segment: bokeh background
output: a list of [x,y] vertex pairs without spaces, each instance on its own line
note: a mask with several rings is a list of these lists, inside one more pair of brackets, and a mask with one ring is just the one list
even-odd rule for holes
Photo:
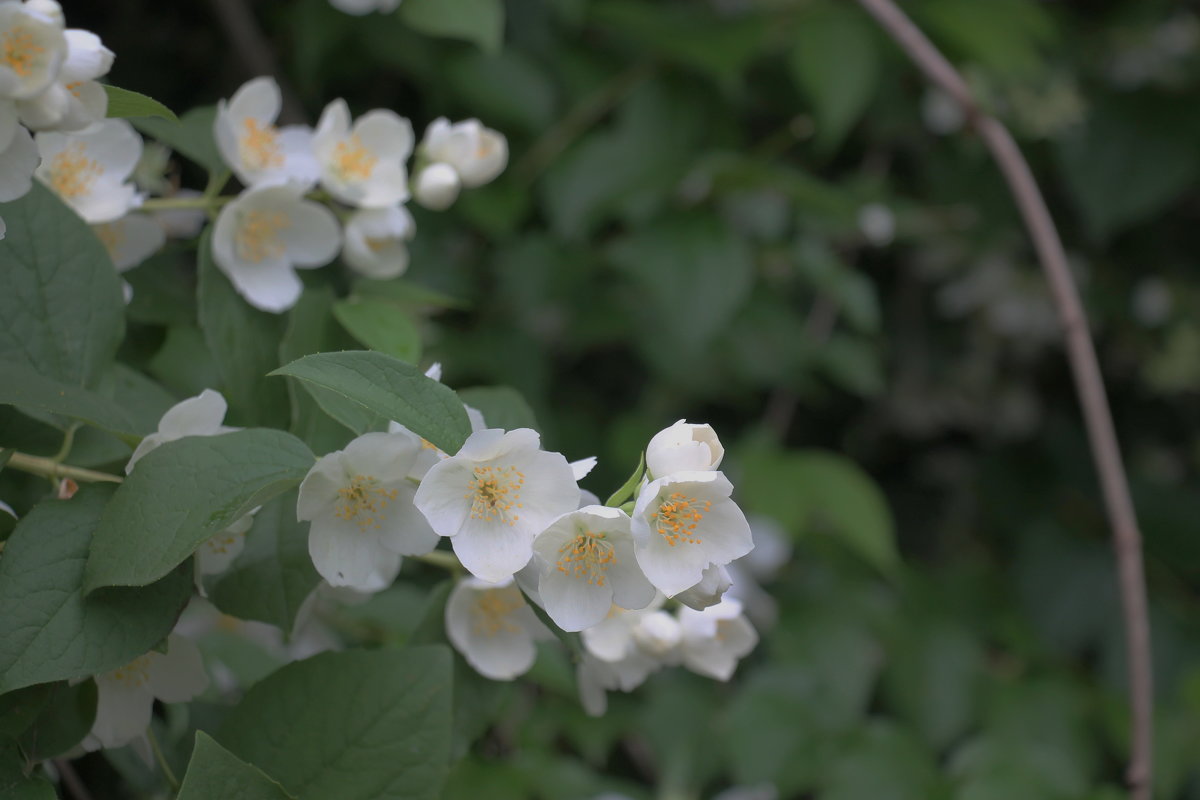
[[[356,114],[382,105],[412,119],[418,133],[436,116],[475,117],[508,136],[512,162],[503,176],[439,215],[417,208],[410,280],[445,296],[421,306],[422,361],[441,360],[451,386],[508,384],[528,399],[552,448],[601,461],[585,485],[604,495],[627,476],[649,436],[682,416],[717,427],[742,504],[791,543],[792,560],[759,578],[770,597],[754,611],[764,640],[729,685],[667,670],[595,721],[580,712],[566,664],[547,655],[528,682],[480,690],[478,737],[455,768],[447,798],[710,797],[731,787],[822,800],[1116,800],[1127,747],[1122,636],[1107,528],[1048,292],[1000,176],[952,103],[928,86],[854,2],[835,0],[506,0],[499,28],[492,3],[463,1],[464,18],[434,36],[404,14],[349,17],[319,0],[245,2],[310,124],[333,97],[345,97]],[[1200,289],[1195,268],[1200,202],[1200,18],[1194,5],[1156,0],[914,0],[902,4],[963,71],[985,104],[1012,128],[1050,201],[1089,310],[1145,537],[1158,695],[1157,798],[1200,798],[1200,439]],[[65,1],[70,23],[95,31],[118,56],[110,82],[151,95],[180,111],[230,96],[264,54],[239,51],[217,12],[224,2]],[[126,275],[138,296],[126,357],[184,397],[214,382],[186,295],[154,275],[169,253]],[[203,175],[181,160],[177,178],[197,189]]]

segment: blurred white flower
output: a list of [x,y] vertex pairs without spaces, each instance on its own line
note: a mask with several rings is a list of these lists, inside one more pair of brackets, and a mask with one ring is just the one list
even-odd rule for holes
[[646,467],[649,479],[654,480],[677,472],[717,470],[724,455],[724,449],[712,427],[706,424],[693,424],[680,420],[671,426],[657,433],[650,441],[646,449]]
[[86,221],[93,224],[114,221],[141,204],[141,197],[129,179],[142,153],[142,139],[129,123],[121,119],[107,119],[74,133],[43,132],[36,135],[36,141],[42,160],[34,175],[57,194]]
[[321,267],[333,259],[341,245],[341,233],[337,219],[325,206],[303,199],[304,187],[298,184],[282,184],[249,188],[222,209],[214,226],[212,248],[215,263],[250,304],[262,310],[278,313],[291,308],[300,296],[303,286],[293,269]]
[[138,461],[148,453],[164,443],[189,436],[210,436],[230,432],[237,429],[222,425],[227,408],[226,401],[220,393],[211,389],[205,389],[197,396],[181,401],[164,413],[155,432],[145,436],[134,451],[125,467],[126,475],[130,474]]
[[0,3],[0,98],[19,99],[30,98],[45,90],[55,79],[66,57],[67,51],[66,37],[58,23],[17,2]]
[[441,461],[429,468],[416,493],[416,504],[438,534],[452,538],[453,550],[465,567],[480,579],[493,582],[508,579],[531,559],[533,539],[557,517],[577,508],[580,491],[567,461],[561,454],[540,450],[540,436],[529,428],[506,431],[491,428],[471,434],[457,454]]
[[895,231],[895,219],[891,210],[886,206],[880,203],[868,203],[859,210],[857,222],[860,231],[869,244],[878,247],[883,247],[893,242]]
[[411,122],[389,110],[378,109],[368,112],[351,125],[351,116],[345,100],[337,99],[326,105],[313,135],[313,149],[319,165],[321,185],[337,200],[361,208],[381,209],[402,203],[409,198],[406,162],[413,150],[414,138]]
[[114,748],[124,746],[143,735],[150,723],[154,699],[170,703],[185,702],[194,698],[207,688],[209,681],[196,645],[190,640],[177,634],[168,636],[166,653],[151,651],[115,670],[95,677],[98,690],[96,715],[90,734],[83,742],[85,749]]
[[931,88],[926,90],[921,100],[921,113],[922,119],[927,129],[934,134],[945,135],[956,132],[962,128],[966,120],[965,114],[960,103],[950,95],[939,89]]
[[245,83],[228,101],[220,100],[214,126],[214,136],[222,158],[242,183],[247,186],[288,181],[299,184],[303,192],[316,183],[320,172],[312,147],[312,131],[306,126],[275,127],[275,122],[280,112],[282,101],[279,87],[272,78],[260,77]]
[[196,570],[199,575],[219,574],[227,570],[244,548],[246,534],[253,525],[253,512],[241,518],[222,531],[202,543],[195,552],[196,560]]
[[93,32],[80,29],[69,29],[63,32],[67,43],[67,55],[55,80],[40,93],[29,98],[17,101],[17,108],[23,123],[34,130],[77,131],[104,119],[107,111],[108,101],[107,93],[97,79],[107,74],[113,63],[114,55]]
[[11,105],[7,111],[4,102],[0,100],[0,202],[7,202],[23,196],[32,188],[32,180],[39,163],[40,156],[34,139],[26,129],[16,124],[15,112],[10,115]]
[[443,163],[453,167],[463,187],[472,188],[484,185],[499,175],[507,165],[508,155],[507,142],[503,135],[482,125],[476,118],[453,124],[445,118],[437,118],[427,128],[422,145],[423,155],[432,163]]
[[461,190],[462,185],[458,174],[451,165],[443,163],[432,163],[420,169],[415,179],[414,198],[421,205],[431,210],[440,211],[449,208],[456,200]]
[[742,511],[731,499],[732,485],[722,473],[713,471],[687,471],[673,473],[646,484],[639,493],[632,516],[632,530],[638,562],[651,582],[669,598],[701,582],[705,569],[712,565],[724,565],[748,553],[753,547],[751,532]]
[[680,649],[683,665],[698,674],[727,682],[736,669],[738,660],[753,650],[758,641],[758,634],[742,613],[741,604],[735,599],[727,598],[715,605],[698,612],[684,606],[677,611],[683,634]]
[[318,572],[334,587],[343,586],[367,591],[378,590],[381,577],[393,577],[403,555],[421,555],[434,549],[439,538],[412,504],[415,487],[407,478],[420,447],[410,436],[385,433],[368,433],[353,440],[345,449],[319,458],[301,484],[297,505],[298,519],[311,522],[308,549]]
[[1140,280],[1134,289],[1131,304],[1134,315],[1141,324],[1147,327],[1156,327],[1161,325],[1169,319],[1173,305],[1171,289],[1167,283],[1158,277],[1150,277]]
[[104,246],[118,272],[124,272],[136,266],[160,250],[166,241],[166,233],[161,225],[150,216],[140,213],[131,213],[111,222],[93,225],[93,230]]
[[628,515],[618,509],[595,505],[563,514],[538,535],[533,546],[540,572],[538,594],[550,618],[565,631],[579,631],[597,624],[607,616],[613,604],[628,609],[645,608],[654,598],[656,591],[642,573],[635,559]]
[[468,577],[457,584],[446,602],[445,616],[446,633],[452,644],[476,671],[493,680],[512,680],[529,670],[536,658],[535,641],[553,638],[553,634],[539,621],[515,584],[510,579],[495,584]]
[[386,280],[400,276],[406,271],[409,263],[409,253],[407,243],[415,235],[415,224],[410,213],[402,205],[388,208],[359,210],[351,215],[345,225],[342,258],[348,266],[367,277],[379,280]]
[[702,579],[695,585],[676,595],[675,599],[692,609],[701,610],[719,602],[732,585],[732,579],[728,570],[723,566],[712,566],[704,570]]

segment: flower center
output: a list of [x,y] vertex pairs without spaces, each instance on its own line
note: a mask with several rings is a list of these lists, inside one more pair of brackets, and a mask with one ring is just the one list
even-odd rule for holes
[[45,48],[36,42],[33,32],[21,26],[17,26],[3,34],[0,38],[0,63],[7,67],[21,77],[29,77],[37,63],[39,55],[45,53]]
[[712,508],[712,501],[699,501],[680,492],[674,492],[663,500],[654,516],[657,522],[656,530],[664,537],[670,546],[674,546],[681,541],[694,544],[701,542],[695,531],[698,524]]
[[279,232],[291,227],[291,219],[283,212],[269,212],[252,210],[244,214],[235,237],[235,243],[240,257],[254,263],[259,263],[268,258],[276,258],[284,254],[286,248],[280,240]]
[[583,579],[590,585],[604,586],[606,569],[616,561],[614,548],[603,533],[595,533],[581,529],[575,538],[563,544],[559,549],[559,558],[556,563],[557,570],[569,576]]
[[282,166],[283,160],[278,140],[278,133],[274,126],[268,125],[260,127],[258,121],[252,118],[245,118],[243,122],[243,131],[239,141],[239,155],[249,169],[263,169]]
[[474,478],[467,484],[471,491],[464,496],[472,501],[471,518],[492,521],[497,519],[511,526],[519,519],[519,515],[509,513],[515,508],[523,508],[520,498],[520,492],[526,477],[513,466],[499,467],[489,465],[476,467],[474,471]]
[[355,135],[346,140],[338,141],[335,147],[334,158],[336,169],[344,179],[353,178],[364,180],[369,178],[378,160],[375,156],[371,154],[363,144],[358,136]]
[[151,662],[151,655],[147,654],[137,658],[116,670],[110,674],[111,679],[123,685],[127,688],[137,688],[148,682],[148,669]]
[[64,199],[73,199],[88,194],[96,180],[104,173],[104,169],[96,161],[86,157],[83,143],[75,142],[54,156],[50,164],[48,182],[51,188]]
[[245,534],[218,534],[205,541],[205,545],[211,553],[215,555],[226,554],[230,548],[234,547],[237,543]]
[[378,253],[380,252],[392,244],[394,240],[391,238],[375,238],[365,237],[365,244],[372,253]]
[[338,494],[342,501],[335,509],[335,515],[341,519],[356,522],[361,530],[379,529],[386,516],[382,512],[389,502],[397,499],[398,493],[396,489],[384,489],[377,480],[371,476],[356,475],[352,478],[350,486],[339,489]]
[[525,603],[516,586],[509,586],[503,588],[486,590],[478,593],[476,601],[472,609],[472,625],[474,632],[489,637],[503,631],[509,633],[517,632],[520,628],[509,617],[513,612],[519,610]]

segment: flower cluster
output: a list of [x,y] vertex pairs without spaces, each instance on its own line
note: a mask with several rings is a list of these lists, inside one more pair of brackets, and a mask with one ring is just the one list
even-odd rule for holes
[[[109,71],[114,57],[95,34],[82,29],[66,29],[63,11],[56,0],[0,0],[0,203],[15,200],[30,191],[43,137],[61,136],[62,132],[81,131],[105,117],[107,109],[107,93],[97,80]],[[81,166],[72,182],[62,187],[82,194],[91,183],[103,180],[102,168]],[[58,147],[53,154],[60,164],[72,161],[84,165],[92,155],[82,149],[66,151]],[[5,225],[0,219],[0,239],[5,235]]]
[[[213,233],[214,261],[249,303],[266,311],[281,312],[294,305],[303,287],[294,269],[322,267],[339,255],[349,267],[373,279],[396,278],[408,268],[408,242],[415,234],[415,223],[404,205],[412,196],[426,207],[441,210],[452,204],[461,186],[480,186],[496,177],[508,162],[505,139],[472,120],[452,126],[442,118],[430,125],[417,159],[421,167],[410,194],[408,164],[416,142],[410,121],[387,109],[374,109],[354,120],[344,99],[327,104],[314,130],[302,125],[277,127],[282,98],[278,85],[267,77],[245,83],[229,100],[220,102],[213,132],[223,160],[245,188],[239,196],[221,209]],[[327,198],[349,209],[343,226],[330,208],[305,196],[318,185]]]

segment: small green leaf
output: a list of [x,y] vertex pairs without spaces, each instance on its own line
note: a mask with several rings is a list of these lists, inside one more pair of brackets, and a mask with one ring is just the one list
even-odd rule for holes
[[470,307],[467,302],[407,280],[399,279],[384,281],[361,278],[353,283],[353,294],[363,297],[377,297],[386,299],[410,311],[419,311],[431,309],[464,309]]
[[633,495],[645,474],[645,455],[644,450],[639,456],[639,463],[627,481],[606,500],[605,505],[609,507],[622,507]]
[[140,93],[110,85],[103,86],[108,97],[107,118],[153,117],[159,117],[178,124],[179,120],[172,111],[160,102]]
[[32,758],[39,761],[57,757],[71,750],[82,741],[92,728],[96,715],[98,692],[96,683],[90,679],[73,685],[66,682],[53,683],[46,704],[32,724],[19,739],[24,751]]
[[124,334],[124,308],[120,280],[104,247],[86,223],[37,180],[30,191],[18,200],[0,205],[0,217],[7,223],[7,236],[0,241],[0,263],[3,267],[3,288],[0,292],[0,359],[23,364],[41,374],[77,386],[91,386],[111,364]]
[[473,387],[457,392],[463,403],[477,410],[482,414],[487,427],[508,430],[522,428],[539,429],[536,417],[522,395],[516,390],[507,386],[492,386],[488,387]]
[[448,769],[451,729],[452,662],[448,648],[440,645],[391,650],[328,652],[286,666],[250,688],[240,703],[224,719],[217,739],[234,754],[276,778],[285,789],[303,800],[433,800],[438,797]]
[[403,21],[414,30],[427,35],[461,39],[472,42],[486,52],[496,53],[501,49],[504,31],[504,6],[501,0],[408,0],[401,5],[398,13]]
[[144,134],[158,140],[197,163],[210,173],[221,173],[228,170],[216,146],[213,130],[216,113],[215,106],[206,106],[188,110],[175,122],[164,119],[145,117],[131,119],[132,124]]
[[48,500],[38,505],[22,519],[7,542],[0,563],[0,641],[0,693],[38,683],[83,677],[113,669],[148,651],[169,633],[192,590],[191,568],[181,568],[149,587],[106,589],[85,597],[82,590],[85,565],[94,532],[113,490],[108,486],[92,485],[82,487],[70,501]]
[[285,432],[267,429],[250,429],[214,436],[194,436],[168,442],[147,454],[117,491],[100,520],[87,562],[86,587],[88,591],[105,586],[139,586],[155,581],[189,557],[199,545],[257,507],[300,483],[314,462],[314,456],[302,442]]
[[10,362],[0,362],[0,403],[67,416],[117,434],[141,436],[154,430],[132,420],[123,408],[100,394],[46,377],[24,365]]
[[195,744],[177,800],[225,800],[236,797],[240,800],[286,800],[291,797],[279,783],[254,766],[243,762],[202,731],[198,730],[195,735]]
[[299,608],[320,581],[308,551],[308,523],[296,520],[297,490],[291,490],[268,503],[255,515],[253,526],[247,534],[245,549],[230,568],[219,577],[208,593],[213,603],[224,613],[238,618],[256,620],[275,625],[286,632],[291,631]]
[[336,302],[333,306],[333,314],[346,330],[358,341],[372,350],[387,354],[414,365],[420,356],[420,340],[416,326],[408,314],[398,306],[386,300],[368,297],[356,297]]
[[46,777],[38,773],[22,754],[15,743],[0,741],[0,798],[7,800],[57,800],[57,795],[53,786]]
[[340,395],[369,412],[400,423],[447,453],[456,453],[470,433],[470,424],[461,401],[452,389],[427,377],[416,367],[381,353],[366,351],[348,351],[337,353],[320,353],[298,359],[270,373],[298,378],[312,385]]

